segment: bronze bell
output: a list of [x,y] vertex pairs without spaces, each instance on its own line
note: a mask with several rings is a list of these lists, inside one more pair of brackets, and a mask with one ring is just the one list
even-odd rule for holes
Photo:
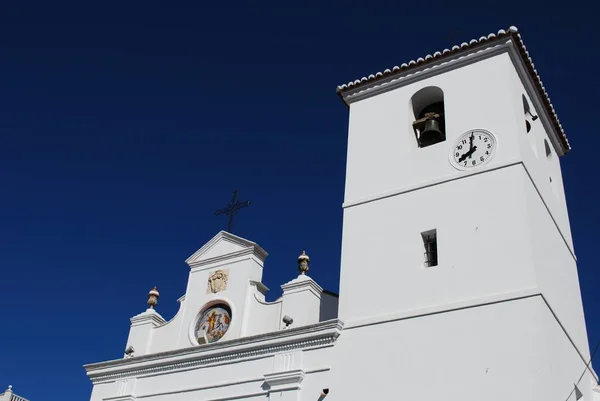
[[438,121],[434,119],[430,119],[425,122],[423,130],[419,137],[420,146],[423,147],[431,145],[444,140],[445,136],[440,129]]

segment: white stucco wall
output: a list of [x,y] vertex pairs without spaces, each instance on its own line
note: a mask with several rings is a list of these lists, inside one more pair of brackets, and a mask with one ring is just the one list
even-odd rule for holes
[[[382,94],[353,103],[350,107],[345,196],[344,203],[351,203],[364,199],[425,184],[435,179],[456,175],[457,171],[448,163],[448,153],[455,139],[470,129],[481,128],[489,130],[498,136],[499,147],[492,163],[497,165],[515,160],[519,153],[519,141],[512,134],[517,128],[517,119],[507,117],[507,113],[515,99],[508,82],[511,60],[506,53],[492,58],[424,80],[418,81]],[[414,120],[409,104],[414,93],[427,86],[437,86],[443,90],[446,119],[446,141],[426,148],[418,148],[411,125]]]
[[[297,384],[293,378],[287,385],[298,385],[296,390],[270,392],[270,399],[317,401],[322,388],[331,389],[326,401],[341,401],[351,399],[436,399],[479,400],[483,397],[493,400],[565,399],[585,369],[585,363],[576,351],[542,297],[533,295],[525,298],[372,324],[345,327],[335,343],[321,346],[308,340],[304,349],[295,348],[291,339],[279,343],[289,345],[270,354],[264,344],[254,357],[251,353],[241,359],[234,354],[212,364],[208,358],[205,366],[183,365],[173,371],[173,362],[158,366],[155,362],[137,363],[138,367],[159,366],[154,372],[143,371],[134,379],[118,379],[95,385],[91,401],[97,401],[134,392],[136,399],[165,400],[176,398],[183,401],[237,399],[268,399],[269,389],[265,384],[265,376],[275,373],[285,375],[301,370],[304,378]],[[593,376],[586,372],[579,386],[586,399],[591,399]],[[206,358],[201,352],[195,359]]]
[[162,326],[157,327],[151,331],[150,344],[148,353],[164,352],[174,348],[177,343],[176,339],[178,338],[182,322],[183,311],[185,307],[185,299],[180,301],[180,308],[173,318]]
[[[311,278],[307,275],[301,274],[296,278],[282,285],[283,294],[281,298],[282,302],[282,316],[288,316],[292,318],[293,322],[290,327],[299,327],[319,322],[322,302],[321,298],[322,292],[322,288]],[[286,327],[282,321],[280,328]]]
[[583,306],[580,289],[576,262],[559,231],[555,223],[531,181],[525,179],[524,188],[527,201],[526,206],[531,248],[536,271],[536,283],[539,290],[543,294],[569,335],[586,359],[590,357]]
[[[204,267],[191,269],[186,294],[186,300],[180,332],[179,347],[187,347],[195,344],[190,338],[190,330],[202,310],[208,305],[219,303],[226,303],[231,309],[232,317],[230,326],[225,336],[229,338],[236,338],[240,336],[245,316],[246,295],[248,286],[250,280],[260,281],[262,277],[262,266],[252,257],[238,257]],[[226,290],[215,293],[207,293],[206,289],[209,276],[219,269],[228,269],[229,278]]]
[[[357,206],[346,208],[344,212],[339,317],[348,322],[359,319],[409,311],[429,307],[471,300],[477,303],[479,298],[528,289],[536,285],[530,238],[527,228],[526,201],[523,186],[526,174],[519,164],[482,174],[469,175],[448,182]],[[432,229],[437,229],[439,265],[425,268],[421,233]]]
[[[547,131],[552,127],[543,125],[543,119],[539,118],[533,122],[530,117],[531,130],[527,133],[521,96],[525,96],[533,114],[537,116],[543,116],[543,110],[536,108],[536,98],[535,93],[518,74],[516,69],[511,65],[508,71],[510,85],[512,92],[511,112],[506,114],[517,121],[516,128],[513,134],[519,143],[520,157],[532,179],[539,194],[543,200],[570,249],[574,249],[572,240],[566,200],[558,151],[553,146]],[[549,144],[551,151],[551,155],[546,157],[545,142]]]
[[[331,393],[327,401],[372,399],[479,400],[524,400],[565,399],[584,370],[585,364],[576,353],[540,296],[515,301],[424,316],[378,325],[356,328],[345,328],[335,347],[335,357],[332,361]],[[586,394],[589,398],[590,385],[586,382]]]
[[252,335],[279,330],[282,316],[281,312],[282,306],[281,300],[273,302],[266,302],[259,292],[258,293],[253,285],[249,290],[247,305],[248,311],[248,321],[245,325],[245,335]]
[[[265,292],[269,290],[261,283],[263,269],[266,252],[253,242],[237,237],[225,232],[220,232],[204,246],[190,257],[186,262],[191,266],[186,293],[180,300],[180,307],[176,315],[167,323],[156,310],[148,310],[132,318],[132,325],[126,347],[131,345],[135,348],[134,356],[139,356],[176,350],[198,345],[193,331],[200,314],[209,306],[219,303],[225,303],[231,310],[232,317],[230,326],[225,334],[219,341],[226,341],[243,337],[279,331],[285,326],[282,321],[284,314],[289,314],[294,320],[293,327],[302,326],[337,317],[337,299],[327,294],[321,302],[322,288],[307,276],[302,275],[283,286],[284,292],[283,296],[275,302],[265,302]],[[227,287],[215,293],[207,290],[209,277],[219,269],[227,273]]]
[[326,291],[324,291],[321,296],[321,301],[319,317],[319,321],[324,321],[336,318],[338,317],[338,307],[339,295]]
[[299,400],[306,394],[312,399],[316,399],[323,388],[329,384],[330,364],[333,357],[333,347],[343,326],[336,320],[298,328],[291,328],[275,333],[253,336],[165,353],[107,362],[86,367],[95,383],[91,401],[111,400],[130,401],[137,399],[160,400],[167,399],[190,400],[255,399],[278,399],[282,401]]
[[[424,309],[444,309],[516,296],[525,293],[544,293],[584,356],[589,354],[572,242],[558,156],[548,134],[550,126],[535,92],[526,77],[520,76],[508,52],[503,52],[452,70],[411,77],[397,81],[394,88],[351,103],[343,229],[339,317],[348,323],[364,320],[375,321],[385,316],[418,314]],[[446,141],[424,148],[418,148],[411,125],[414,117],[410,106],[412,95],[426,87],[439,87],[444,93]],[[456,171],[447,160],[457,137],[475,127],[489,130],[496,136],[498,143],[494,159],[483,167],[470,171]],[[437,229],[439,265],[425,269],[421,233]],[[527,97],[534,114],[540,116],[528,134],[525,128],[522,94]],[[546,157],[545,140],[551,145],[551,155]]]
[[131,318],[131,326],[127,341],[127,345],[124,350],[131,348],[133,349],[133,355],[144,355],[152,352],[152,341],[154,332],[160,327],[165,325],[166,322],[163,317],[153,309],[149,308],[147,310]]

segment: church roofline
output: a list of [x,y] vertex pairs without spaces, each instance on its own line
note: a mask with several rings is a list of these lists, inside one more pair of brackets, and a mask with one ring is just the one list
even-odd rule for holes
[[340,319],[334,319],[310,325],[277,331],[220,342],[134,357],[83,365],[93,383],[114,380],[120,378],[184,369],[188,369],[192,367],[216,364],[259,355],[266,355],[289,350],[333,345],[341,333],[344,325]]
[[12,389],[12,385],[9,385],[7,389],[3,392],[0,393],[0,400],[4,399],[6,395],[9,395],[8,400],[11,401],[27,401],[29,400],[25,398],[14,393]]
[[495,42],[500,42],[508,38],[514,42],[522,62],[547,114],[560,142],[561,154],[567,153],[571,148],[565,133],[539,75],[516,27],[512,26],[507,30],[500,30],[497,34],[491,33],[487,36],[483,36],[478,39],[472,39],[469,43],[464,42],[460,45],[455,45],[450,49],[445,49],[441,51],[436,51],[433,55],[429,54],[423,58],[419,58],[383,71],[338,86],[336,92],[345,104],[350,105],[348,95],[357,93],[359,88],[373,87],[377,84],[388,82],[393,78],[403,75],[408,71],[412,72],[435,63],[451,59],[468,52],[472,52],[476,48],[485,46]]
[[[263,261],[265,260],[268,254],[265,250],[256,243],[222,230],[204,245],[184,261],[191,267],[195,267],[203,265],[210,264],[222,259],[246,255],[249,252],[253,254]],[[231,254],[209,259],[202,259],[202,255],[206,254],[207,252],[221,240],[229,241],[240,246],[245,249]]]

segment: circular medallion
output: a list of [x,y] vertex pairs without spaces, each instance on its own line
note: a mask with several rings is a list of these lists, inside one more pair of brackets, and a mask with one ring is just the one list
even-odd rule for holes
[[450,163],[456,168],[462,170],[479,167],[489,162],[492,158],[496,151],[497,143],[495,136],[489,131],[481,129],[474,129],[463,134],[459,137],[450,151]]
[[230,325],[231,319],[231,310],[226,304],[216,304],[205,309],[201,314],[196,324],[194,331],[194,335],[199,344],[216,342],[225,335]]

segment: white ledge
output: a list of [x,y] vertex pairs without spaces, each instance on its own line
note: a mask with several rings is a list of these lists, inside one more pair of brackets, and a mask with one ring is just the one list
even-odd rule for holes
[[513,159],[499,164],[491,163],[482,167],[476,171],[466,173],[458,170],[433,179],[430,179],[413,184],[404,186],[393,190],[371,195],[362,198],[345,200],[341,207],[344,209],[387,198],[399,195],[421,189],[457,180],[462,179],[492,171],[523,164],[521,160],[517,159]]
[[371,326],[384,323],[447,312],[474,307],[478,307],[496,303],[516,300],[533,297],[539,295],[539,289],[535,287],[531,287],[513,291],[488,295],[480,297],[462,300],[450,303],[445,303],[437,305],[431,305],[402,311],[364,318],[349,320],[343,329],[348,330],[365,326]]
[[301,369],[297,369],[288,371],[265,374],[264,377],[265,382],[269,387],[269,391],[280,391],[284,389],[298,389],[305,376],[305,372]]
[[324,291],[313,279],[306,275],[299,275],[298,277],[280,286],[284,293],[289,293],[296,292],[304,288],[308,288],[310,290],[318,296]]
[[310,348],[333,345],[343,330],[343,322],[337,319],[311,325],[226,341],[185,348],[177,350],[103,362],[85,365],[86,371],[93,383],[128,377],[137,377],[149,374],[159,374],[172,371],[188,369],[193,367],[263,356],[289,350]]
[[136,399],[134,396],[130,395],[123,395],[121,396],[115,396],[111,397],[103,398],[103,401],[136,401]]
[[165,324],[166,320],[157,312],[153,309],[149,309],[137,315],[130,318],[131,324],[133,326],[139,325],[147,322],[151,322],[155,326],[159,326]]

